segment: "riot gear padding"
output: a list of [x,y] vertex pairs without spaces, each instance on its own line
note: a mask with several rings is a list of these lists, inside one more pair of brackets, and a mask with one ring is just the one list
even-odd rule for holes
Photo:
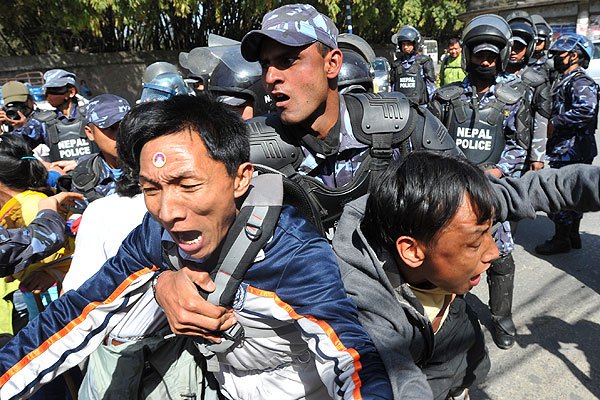
[[545,118],[549,119],[551,115],[552,103],[551,86],[547,78],[547,75],[530,67],[524,69],[521,75],[522,82],[533,88],[534,92],[532,101],[533,107],[533,111],[538,113]]
[[250,145],[250,161],[276,169],[304,188],[320,213],[326,230],[334,227],[346,203],[367,193],[372,177],[384,170],[392,159],[394,148],[399,149],[401,157],[416,149],[426,149],[453,152],[460,154],[444,126],[425,108],[412,106],[406,97],[400,93],[393,92],[380,94],[366,93],[349,93],[344,96],[354,136],[360,142],[368,145],[370,149],[365,155],[351,183],[339,188],[330,188],[311,176],[301,175],[296,171],[303,161],[302,145],[311,146],[303,141],[306,134],[295,126],[284,126],[276,113],[254,118],[248,121]]
[[399,31],[399,32],[393,35],[391,41],[399,48],[402,42],[412,42],[414,45],[414,52],[418,52],[422,47],[422,39],[421,35],[417,29],[410,25],[404,25]]
[[526,44],[526,52],[523,58],[519,63],[527,63],[535,50],[536,40],[535,41],[536,33],[533,24],[524,21],[516,20],[512,20],[509,24],[514,37],[518,37],[524,40]]
[[52,162],[64,160],[76,160],[83,156],[99,152],[97,145],[88,139],[84,129],[86,123],[81,119],[67,120],[69,119],[59,119],[55,111],[42,111],[35,114],[36,119],[46,124],[46,130],[48,135],[49,157]]
[[471,54],[474,47],[479,44],[484,43],[494,44],[500,51],[496,65],[498,72],[504,71],[509,60],[512,46],[512,33],[509,25],[503,18],[497,15],[489,14],[474,17],[464,28],[462,37],[463,47],[462,55],[463,59],[463,67],[466,71],[468,66],[471,64]]
[[551,40],[553,35],[553,31],[549,24],[545,20],[543,17],[537,14],[531,15],[531,19],[534,24],[536,28],[537,37],[536,40],[544,40],[544,50],[549,50]]
[[338,88],[340,92],[349,87],[354,85],[358,85],[363,88],[363,91],[373,92],[373,72],[370,64],[358,53],[349,49],[342,49],[343,55],[343,63],[338,76]]
[[142,83],[149,83],[159,75],[166,73],[171,73],[180,74],[176,66],[172,64],[167,62],[160,61],[152,64],[147,67],[143,75]]
[[338,47],[343,50],[346,49],[352,50],[356,52],[362,56],[368,63],[372,63],[376,56],[375,52],[366,40],[359,36],[354,34],[348,33],[343,33],[338,35],[337,42],[338,40]]
[[209,81],[208,90],[212,93],[218,96],[224,95],[242,98],[252,102],[255,116],[262,115],[274,110],[271,98],[266,92],[263,84],[261,80],[262,70],[259,63],[245,61],[239,52],[239,46],[230,46],[233,54],[225,53],[221,56],[221,60],[215,68]]

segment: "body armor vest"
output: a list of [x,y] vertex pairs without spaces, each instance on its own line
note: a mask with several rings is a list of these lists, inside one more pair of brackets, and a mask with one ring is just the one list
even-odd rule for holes
[[73,120],[62,119],[58,119],[55,112],[47,112],[35,117],[46,124],[48,139],[49,153],[51,161],[72,160],[76,160],[82,156],[97,153],[99,150],[94,142],[90,142],[87,137],[84,130],[85,124],[83,120],[78,118]]
[[349,93],[344,96],[355,138],[362,143],[369,145],[370,149],[363,156],[361,164],[352,181],[344,186],[336,188],[328,187],[314,177],[298,174],[297,170],[303,159],[302,145],[309,147],[301,139],[304,134],[297,126],[283,126],[277,114],[254,118],[248,122],[250,134],[250,160],[254,163],[267,166],[280,172],[299,184],[308,194],[319,213],[328,239],[332,240],[332,233],[343,210],[345,204],[366,194],[370,186],[371,176],[384,170],[393,156],[394,148],[398,149],[401,156],[415,149],[428,149],[460,154],[443,125],[427,109],[411,106],[405,95],[395,92],[378,94],[368,93]]
[[403,67],[400,60],[396,60],[395,71],[395,91],[402,93],[411,101],[416,104],[425,104],[428,102],[428,98],[426,86],[422,73],[422,66],[417,58],[410,68],[406,69]]

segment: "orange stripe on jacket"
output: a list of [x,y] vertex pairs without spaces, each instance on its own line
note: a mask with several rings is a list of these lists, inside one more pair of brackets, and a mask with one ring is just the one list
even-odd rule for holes
[[90,313],[100,305],[109,303],[115,300],[134,281],[143,275],[149,272],[159,270],[155,265],[151,268],[145,268],[131,275],[125,280],[111,293],[107,299],[101,302],[94,302],[89,304],[85,307],[80,315],[71,321],[63,328],[45,341],[37,348],[28,354],[4,374],[0,378],[0,386],[2,386],[13,376],[21,370],[34,359],[44,352],[54,343],[60,340],[85,320]]
[[261,297],[272,298],[278,306],[285,310],[294,320],[305,318],[317,324],[326,334],[330,339],[338,351],[344,351],[350,354],[354,362],[355,373],[351,376],[355,386],[353,393],[353,397],[356,399],[362,399],[360,392],[360,388],[362,384],[358,374],[362,367],[359,359],[360,357],[357,351],[352,348],[347,348],[342,344],[337,335],[331,326],[325,322],[308,315],[300,315],[294,310],[292,306],[283,301],[273,292],[260,289],[250,286],[246,289],[250,293]]

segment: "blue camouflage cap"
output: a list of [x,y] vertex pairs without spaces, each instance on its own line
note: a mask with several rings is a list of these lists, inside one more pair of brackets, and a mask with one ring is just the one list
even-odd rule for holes
[[131,108],[129,103],[125,99],[115,95],[109,94],[103,94],[93,98],[85,107],[85,113],[86,123],[91,123],[102,129],[107,128],[122,120],[126,114]]
[[318,12],[313,6],[305,4],[292,4],[283,6],[266,14],[263,18],[261,29],[251,31],[244,36],[241,43],[241,53],[246,60],[252,62],[258,61],[262,40],[266,37],[274,40],[286,46],[299,47],[318,41],[331,48],[337,48],[337,41],[338,29],[330,18]]
[[76,77],[74,73],[70,72],[60,69],[53,69],[45,72],[43,76],[44,82],[43,88],[58,88],[66,86],[68,84],[75,86],[77,86]]

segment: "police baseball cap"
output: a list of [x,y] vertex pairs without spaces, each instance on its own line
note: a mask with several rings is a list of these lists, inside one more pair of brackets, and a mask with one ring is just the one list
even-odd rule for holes
[[330,18],[318,12],[313,6],[305,4],[295,4],[291,5],[285,5],[264,15],[262,22],[261,29],[251,31],[244,36],[241,43],[241,53],[246,60],[252,62],[258,61],[262,42],[265,37],[287,46],[296,47],[304,46],[318,41],[331,48],[337,48],[337,41],[338,29]]
[[28,89],[26,85],[20,82],[16,81],[10,81],[3,85],[1,90],[2,94],[2,98],[4,99],[4,104],[9,104],[15,102],[26,102],[30,94]]
[[501,53],[498,47],[490,43],[482,43],[475,46],[474,46],[473,50],[473,54],[475,54],[482,51],[490,51],[496,54],[497,54]]
[[77,86],[76,80],[76,76],[74,73],[70,72],[60,69],[51,69],[53,70],[46,71],[43,76],[44,82],[43,89],[52,88],[60,88],[65,86],[69,84],[73,86]]
[[85,115],[86,123],[91,123],[102,129],[107,128],[122,120],[126,114],[131,108],[127,100],[118,96],[110,94],[102,94],[92,99],[85,107]]

